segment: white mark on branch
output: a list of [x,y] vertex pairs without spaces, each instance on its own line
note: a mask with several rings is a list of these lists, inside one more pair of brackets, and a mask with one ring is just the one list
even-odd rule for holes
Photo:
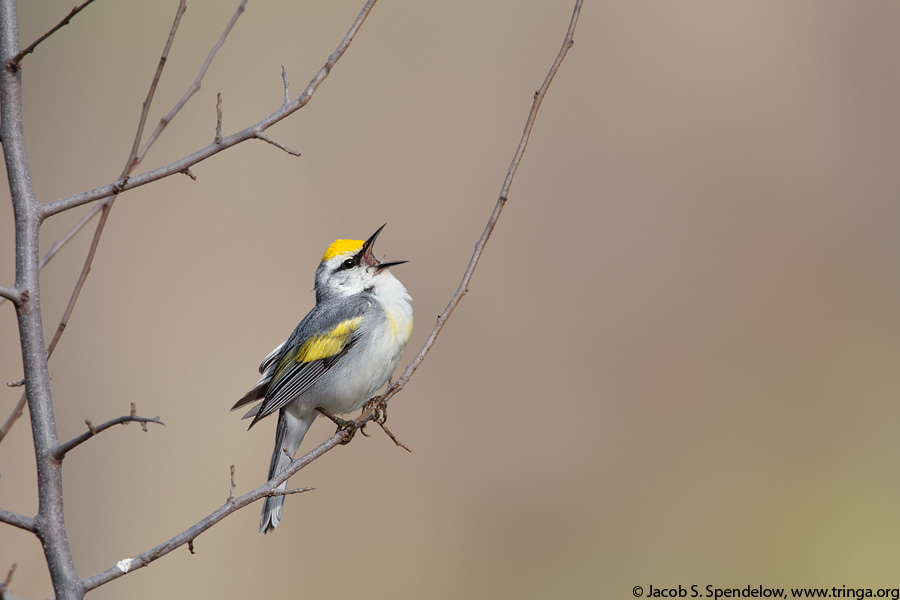
[[116,568],[123,573],[127,573],[130,569],[132,565],[134,558],[126,558],[121,560],[116,563]]

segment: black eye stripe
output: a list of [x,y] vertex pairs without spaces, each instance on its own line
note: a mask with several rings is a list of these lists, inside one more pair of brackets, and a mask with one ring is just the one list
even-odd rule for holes
[[354,258],[348,258],[342,262],[339,268],[340,270],[344,270],[352,268],[358,264]]

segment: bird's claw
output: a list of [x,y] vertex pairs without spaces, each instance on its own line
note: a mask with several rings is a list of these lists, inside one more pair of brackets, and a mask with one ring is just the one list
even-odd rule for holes
[[374,421],[382,426],[387,421],[387,407],[380,395],[369,400],[363,407],[363,414],[366,415],[374,412],[375,416]]
[[362,428],[353,420],[347,420],[339,418],[323,408],[319,407],[317,410],[334,422],[337,427],[336,433],[342,433],[346,432],[346,435],[343,435],[343,439],[342,444],[348,444],[352,439],[357,431]]

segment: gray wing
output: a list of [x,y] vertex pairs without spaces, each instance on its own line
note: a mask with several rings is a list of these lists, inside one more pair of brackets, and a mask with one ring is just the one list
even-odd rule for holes
[[235,404],[232,410],[261,399],[262,403],[243,418],[253,417],[250,427],[263,418],[276,411],[298,397],[343,359],[364,333],[361,329],[363,312],[373,304],[366,294],[360,294],[340,301],[317,305],[301,322],[286,342],[269,354],[260,366],[262,376],[256,386]]

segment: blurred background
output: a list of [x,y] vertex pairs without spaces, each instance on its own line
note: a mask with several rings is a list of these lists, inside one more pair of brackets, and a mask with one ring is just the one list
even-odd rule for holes
[[[185,547],[90,594],[93,599],[119,598],[365,595],[370,598],[630,598],[635,585],[898,587],[900,416],[900,168],[900,5],[893,1],[586,2],[572,48],[545,101],[508,203],[469,289],[426,361],[391,405],[389,427],[414,453],[399,450],[380,430],[327,454],[290,482],[318,490],[288,499],[283,523],[273,535],[258,537],[258,505],[242,510],[196,540],[194,556]],[[223,505],[234,463],[239,494],[263,484],[273,443],[274,418],[250,430],[229,407],[257,381],[257,365],[313,305],[313,273],[325,247],[336,238],[364,238],[387,222],[376,248],[380,257],[412,261],[394,271],[413,294],[417,324],[403,364],[412,359],[454,291],[500,190],[535,92],[560,48],[573,1],[379,2],[348,51],[307,107],[268,131],[274,139],[303,153],[298,159],[262,142],[248,142],[191,168],[198,181],[180,175],[128,192],[116,202],[84,292],[50,367],[61,440],[130,410],[164,419],[166,427],[117,427],[77,449],[64,462],[69,540],[81,575],[88,576],[166,540]],[[24,60],[25,128],[35,191],[43,202],[113,182],[125,162],[145,95],[178,5],[174,1],[94,3]],[[171,124],[138,171],[168,163],[208,144],[214,137],[216,93],[222,92],[225,135],[272,113],[283,102],[282,65],[297,96],[344,36],[363,2],[252,0],[189,105]],[[156,97],[148,129],[182,96],[238,3],[190,0]],[[37,511],[33,452],[27,415],[0,445],[0,507],[30,515]],[[53,595],[40,546],[32,535],[0,527],[0,578],[18,562],[10,590],[27,599]],[[59,320],[88,248],[91,226],[43,270],[43,307],[48,340]],[[19,3],[23,47],[69,12],[71,0]],[[0,305],[0,381],[22,378],[14,309]],[[12,212],[5,186],[0,205],[0,284],[11,285],[14,275]],[[44,251],[85,213],[85,207],[48,220],[41,231]],[[304,452],[333,432],[333,424],[319,421],[305,439]],[[3,420],[21,391],[0,387]]]

